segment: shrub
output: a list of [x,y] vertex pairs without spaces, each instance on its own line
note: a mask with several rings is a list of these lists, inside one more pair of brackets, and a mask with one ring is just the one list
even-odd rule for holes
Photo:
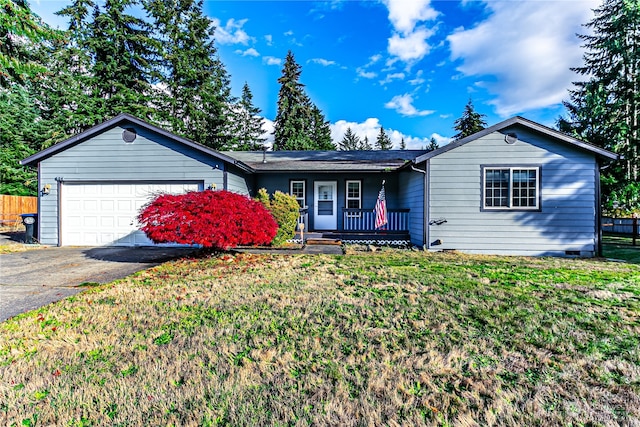
[[278,225],[278,231],[273,241],[273,245],[279,245],[284,243],[295,236],[295,232],[299,215],[299,205],[295,197],[284,193],[280,191],[276,191],[270,198],[265,188],[261,188],[258,192],[256,199],[264,205],[271,213],[275,219]]
[[240,245],[262,245],[271,243],[277,232],[278,225],[268,210],[260,203],[245,196],[227,191],[213,191],[208,190],[201,192],[191,192],[179,195],[162,194],[143,207],[137,219],[142,225],[141,229],[155,243],[197,244],[209,248],[227,250]]

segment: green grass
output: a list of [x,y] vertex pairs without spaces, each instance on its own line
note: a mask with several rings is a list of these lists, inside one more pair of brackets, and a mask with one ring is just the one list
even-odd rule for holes
[[635,425],[640,421],[640,265],[600,261],[490,257],[384,250],[374,253],[354,253],[344,256],[223,255],[218,257],[171,262],[0,324],[0,425],[281,425],[476,425],[579,426]]
[[636,246],[632,246],[632,238],[630,237],[606,235],[603,238],[603,256],[607,258],[617,259],[636,264],[640,264],[640,237],[636,241]]

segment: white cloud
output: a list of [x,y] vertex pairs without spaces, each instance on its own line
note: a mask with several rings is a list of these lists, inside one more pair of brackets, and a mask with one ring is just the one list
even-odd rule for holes
[[236,21],[235,19],[229,19],[226,24],[222,27],[220,20],[214,17],[212,21],[216,28],[215,33],[215,41],[220,44],[240,44],[247,45],[250,40],[252,39],[242,28],[248,20],[244,19]]
[[430,0],[383,0],[389,12],[389,19],[394,29],[392,36],[388,40],[388,53],[397,59],[406,62],[412,62],[420,60],[430,52],[431,47],[427,40],[434,35],[435,31],[423,25],[417,25],[428,21],[433,21],[438,17],[439,13],[431,7]]
[[454,140],[450,137],[446,137],[438,134],[437,133],[433,133],[430,138],[429,141],[432,137],[435,140],[439,147],[441,147],[448,144]]
[[470,29],[458,29],[448,37],[451,51],[451,59],[462,61],[456,69],[465,76],[477,77],[476,86],[484,88],[495,97],[491,102],[500,116],[508,116],[529,110],[557,105],[567,97],[567,90],[576,76],[569,67],[581,66],[581,42],[574,34],[586,32],[583,25],[593,17],[592,9],[599,6],[599,0],[545,2],[532,1],[522,2],[488,2],[487,6],[492,13],[486,20]]
[[261,137],[266,139],[263,144],[267,146],[268,148],[272,148],[273,147],[274,139],[274,123],[273,121],[263,117],[263,128],[265,131],[261,136]]
[[385,104],[385,108],[393,109],[400,114],[407,117],[424,116],[432,114],[436,111],[432,110],[419,110],[413,105],[413,97],[409,94],[402,95],[398,95],[393,97],[391,101],[390,101]]
[[243,51],[241,50],[236,50],[235,53],[240,55],[243,56],[251,56],[256,57],[260,56],[259,52],[255,49],[254,48],[250,48],[248,49]]
[[[361,139],[368,138],[370,144],[373,146],[380,131],[381,125],[378,118],[368,118],[363,122],[359,123],[340,120],[330,125],[332,139],[336,144],[342,140],[347,128],[351,128],[352,132]],[[394,149],[399,149],[402,138],[404,138],[407,149],[422,149],[429,144],[430,138],[423,138],[406,135],[396,130],[389,129],[385,128],[385,131],[389,136],[393,144]],[[443,144],[450,142],[450,138],[446,138],[436,134],[431,135],[440,143],[442,140]]]
[[389,11],[389,19],[396,31],[404,34],[408,34],[413,32],[417,23],[421,21],[426,21],[433,20],[438,16],[438,12],[430,6],[430,0],[384,0],[384,3],[387,7]]
[[409,80],[408,83],[414,86],[417,86],[422,84],[425,83],[425,79],[423,77],[422,79],[423,71],[424,70],[418,70],[416,74],[414,79]]
[[264,36],[265,42],[266,40],[267,45],[271,46],[273,43],[273,36],[270,34],[268,34]]
[[364,78],[368,79],[372,79],[376,77],[377,75],[377,73],[371,71],[367,71],[364,69],[360,67],[356,69],[358,76]]
[[289,30],[283,33],[284,35],[289,37],[292,36],[293,36],[294,32],[291,30]]
[[405,78],[405,74],[401,72],[397,73],[392,73],[387,75],[384,80],[381,80],[380,83],[382,85],[387,84],[393,81],[394,80],[401,80]]
[[382,59],[382,55],[378,54],[374,55],[372,55],[369,59],[369,63],[366,65],[368,66],[372,65],[376,63]]
[[321,58],[313,58],[308,61],[309,62],[310,62],[318,64],[326,67],[327,66],[336,65],[336,62],[334,61],[328,60]]
[[264,56],[263,58],[263,62],[267,65],[281,65],[282,63],[282,59],[280,58],[275,57],[271,56]]
[[421,59],[429,53],[431,48],[426,40],[434,34],[434,30],[429,30],[423,27],[420,27],[413,32],[406,34],[402,34],[395,33],[388,40],[388,52],[392,55],[405,62],[416,61]]

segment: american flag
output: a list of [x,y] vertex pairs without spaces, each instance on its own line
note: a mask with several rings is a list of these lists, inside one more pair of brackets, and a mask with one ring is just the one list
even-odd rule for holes
[[385,193],[384,182],[379,193],[375,206],[375,228],[377,229],[382,227],[388,223],[387,218],[387,214]]

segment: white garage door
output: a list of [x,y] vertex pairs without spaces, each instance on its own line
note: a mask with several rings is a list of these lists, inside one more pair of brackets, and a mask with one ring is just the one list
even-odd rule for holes
[[177,194],[202,189],[202,183],[193,182],[149,183],[131,182],[133,183],[65,183],[62,188],[61,219],[61,243],[65,246],[121,246],[154,245],[143,232],[138,230],[138,224],[136,219],[141,207],[160,193],[170,193]]

